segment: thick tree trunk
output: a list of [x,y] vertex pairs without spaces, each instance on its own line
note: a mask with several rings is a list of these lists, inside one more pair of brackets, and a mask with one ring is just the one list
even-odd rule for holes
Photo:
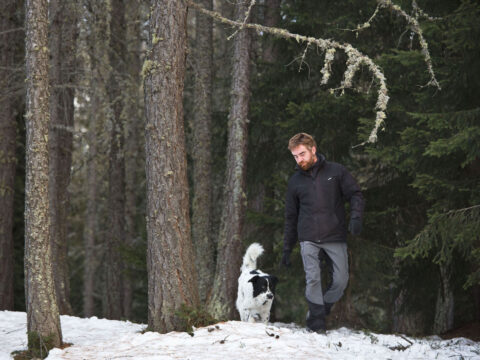
[[51,0],[49,4],[50,10],[50,39],[49,43],[51,55],[50,80],[51,87],[50,108],[50,132],[49,136],[50,156],[50,186],[49,191],[50,199],[51,221],[50,232],[54,265],[54,278],[60,314],[73,314],[69,299],[70,291],[70,286],[68,270],[67,247],[67,212],[69,200],[68,187],[70,180],[70,172],[72,161],[74,108],[73,104],[74,94],[75,53],[77,32],[76,27],[76,10],[74,5],[68,1]]
[[[195,101],[193,125],[193,151],[192,155],[194,172],[193,179],[192,226],[192,237],[196,255],[195,261],[197,270],[200,301],[204,303],[213,284],[214,268],[214,244],[211,232],[211,206],[212,196],[211,135],[213,60],[213,41],[212,36],[213,20],[197,11],[196,18],[196,39],[193,53],[195,82],[194,97]],[[212,0],[204,0],[199,3],[206,9],[212,10]]]
[[164,332],[181,329],[182,324],[175,312],[183,303],[192,306],[198,305],[198,292],[190,230],[188,188],[186,169],[186,157],[182,99],[185,70],[186,40],[186,6],[183,1],[165,0],[152,0],[151,5],[149,43],[151,50],[144,65],[145,85],[146,119],[147,221],[148,251],[147,255],[148,283],[148,326],[156,331]]
[[15,34],[10,32],[15,26],[13,19],[16,7],[16,0],[5,0],[0,3],[0,126],[0,310],[13,310],[14,304],[14,293],[13,236],[13,214],[14,184],[16,161],[15,153],[16,139],[16,123],[13,103],[15,98],[11,95],[13,84],[13,71],[15,48]]
[[[247,148],[247,132],[249,96],[250,56],[250,36],[247,30],[241,30],[235,37],[233,60],[231,96],[231,107],[229,116],[228,133],[227,165],[222,217],[217,249],[218,253],[213,292],[208,307],[213,316],[220,319],[225,318],[232,319],[238,317],[235,306],[242,254],[242,227],[245,215],[246,199],[245,181]],[[236,6],[236,18],[243,20],[247,11],[248,4],[239,1]]]
[[26,70],[27,80],[26,133],[26,173],[25,196],[25,273],[28,341],[30,349],[38,348],[40,343],[43,351],[47,351],[52,347],[61,346],[62,340],[59,312],[55,292],[52,265],[52,251],[49,237],[50,221],[49,198],[48,194],[49,172],[48,138],[49,130],[49,81],[48,70],[49,64],[48,55],[48,0],[26,0]]
[[121,256],[121,248],[125,243],[125,166],[124,149],[123,102],[122,89],[124,85],[126,48],[125,43],[126,39],[125,18],[125,5],[123,0],[113,0],[111,4],[110,45],[110,63],[112,68],[110,76],[109,85],[107,89],[112,109],[109,161],[109,230],[107,236],[106,259],[106,317],[112,319],[120,319],[123,315],[123,262]]

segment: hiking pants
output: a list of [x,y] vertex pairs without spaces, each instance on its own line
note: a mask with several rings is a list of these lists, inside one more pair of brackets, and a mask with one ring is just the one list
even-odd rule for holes
[[[304,241],[300,242],[302,259],[306,276],[306,290],[305,295],[308,301],[321,305],[328,303],[332,304],[338,301],[342,296],[348,282],[348,263],[347,244],[335,242],[331,243],[317,243]],[[320,253],[322,249],[328,257],[327,262],[331,265],[332,277],[330,285],[324,294],[322,289],[321,272],[321,262]]]

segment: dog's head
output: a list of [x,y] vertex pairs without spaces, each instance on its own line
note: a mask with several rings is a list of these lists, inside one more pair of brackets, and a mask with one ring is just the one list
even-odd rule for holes
[[275,286],[277,282],[277,278],[275,276],[267,275],[256,275],[248,281],[251,282],[253,287],[253,298],[260,304],[264,304],[269,301],[273,301],[274,295]]

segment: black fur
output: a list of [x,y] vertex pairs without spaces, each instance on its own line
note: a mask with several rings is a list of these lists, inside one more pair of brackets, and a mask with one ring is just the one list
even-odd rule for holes
[[[249,282],[252,282],[253,288],[253,297],[257,297],[260,294],[266,292],[269,287],[271,291],[273,293],[274,293],[276,282],[277,284],[277,278],[274,276],[259,276],[257,275],[250,279]],[[273,294],[272,297],[273,299]]]

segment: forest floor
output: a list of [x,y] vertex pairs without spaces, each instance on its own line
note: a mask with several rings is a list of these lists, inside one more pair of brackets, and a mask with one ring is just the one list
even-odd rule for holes
[[450,339],[459,337],[463,337],[480,343],[480,321],[476,321],[451,330],[439,336],[443,339]]
[[[332,360],[336,359],[349,360],[365,359],[372,360],[425,360],[480,359],[480,343],[463,337],[458,337],[446,340],[437,336],[421,337],[411,337],[399,334],[380,334],[343,328],[330,330],[325,334],[308,333],[304,328],[292,323],[254,324],[236,321],[222,322],[218,324],[196,329],[190,335],[185,332],[171,332],[166,334],[144,331],[147,325],[121,321],[93,318],[81,318],[70,316],[61,316],[63,341],[72,345],[62,349],[52,349],[47,360],[89,360],[112,359],[159,360],[223,360],[227,359],[244,360],[269,360],[273,359],[288,360]],[[23,350],[27,347],[26,324],[26,314],[21,312],[0,311],[0,360],[9,360],[13,351]]]

